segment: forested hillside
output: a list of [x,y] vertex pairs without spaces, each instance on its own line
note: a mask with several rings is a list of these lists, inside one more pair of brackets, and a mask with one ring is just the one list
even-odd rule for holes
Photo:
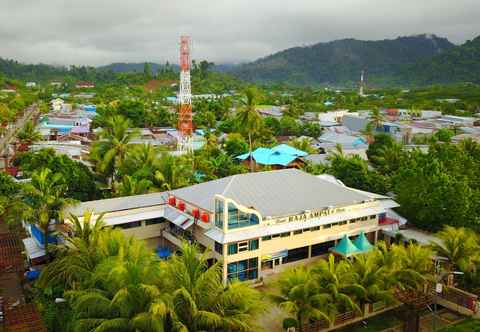
[[411,66],[404,68],[398,78],[399,81],[409,82],[411,84],[420,85],[457,82],[469,82],[480,83],[480,36],[471,41],[468,41],[464,44],[434,57],[430,59],[423,60]]
[[286,81],[297,84],[346,84],[355,82],[359,80],[361,70],[366,70],[370,79],[382,81],[394,76],[399,69],[399,65],[413,64],[421,60],[430,58],[453,48],[453,44],[446,39],[431,35],[417,35],[419,36],[401,37],[393,40],[365,41],[350,39],[339,40],[326,43],[320,43],[306,47],[296,47],[274,54],[237,68],[233,72],[237,77],[248,80],[265,82],[280,81]]

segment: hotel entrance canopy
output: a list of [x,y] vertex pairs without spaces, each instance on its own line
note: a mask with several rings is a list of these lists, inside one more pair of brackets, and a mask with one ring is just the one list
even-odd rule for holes
[[361,252],[352,242],[348,237],[347,235],[344,235],[341,241],[333,248],[331,250],[333,253],[338,254],[345,257],[349,257],[355,254],[357,254]]
[[182,212],[175,208],[170,206],[166,206],[165,209],[164,218],[168,220],[177,226],[185,230],[194,224],[194,219],[190,216]]

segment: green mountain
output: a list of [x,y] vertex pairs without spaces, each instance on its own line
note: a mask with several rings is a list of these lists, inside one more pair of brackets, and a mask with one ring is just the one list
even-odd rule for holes
[[417,85],[437,84],[457,82],[467,82],[480,83],[480,36],[474,39],[431,58],[422,60],[412,65],[403,68],[399,70],[397,81]]
[[[121,73],[136,72],[140,73],[144,71],[145,62],[137,63],[125,63],[122,62],[118,63],[113,63],[103,66],[96,67],[100,70],[110,70],[116,73]],[[156,63],[148,62],[152,73],[156,73],[160,70],[164,69],[166,67],[170,66],[175,69],[177,69],[179,65],[171,65],[167,63],[166,65]]]
[[239,78],[250,81],[269,82],[285,81],[294,84],[353,84],[358,81],[362,70],[366,70],[369,82],[385,83],[388,79],[396,76],[403,66],[416,63],[456,48],[447,39],[425,34],[416,36],[400,37],[392,40],[366,41],[351,39],[346,39],[323,43],[318,43],[312,46],[291,48],[240,66],[233,69],[232,73]]

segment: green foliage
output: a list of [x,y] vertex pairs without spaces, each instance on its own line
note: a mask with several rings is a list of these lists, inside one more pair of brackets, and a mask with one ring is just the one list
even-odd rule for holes
[[442,142],[450,142],[452,137],[456,134],[451,130],[446,128],[442,128],[440,129],[434,133],[433,137],[439,141]]
[[[181,255],[176,255],[166,262],[159,261],[155,254],[146,248],[143,242],[132,238],[125,238],[121,231],[94,227],[95,231],[86,236],[68,238],[71,245],[66,248],[64,254],[51,263],[42,273],[37,283],[38,289],[52,289],[62,287],[63,293],[58,295],[67,299],[69,323],[75,331],[105,330],[110,331],[205,331],[215,329],[221,331],[251,331],[256,329],[256,317],[264,311],[264,305],[258,291],[243,283],[234,282],[226,286],[221,282],[222,270],[219,263],[209,267],[206,260],[206,253],[201,254],[196,247],[185,244],[181,249]],[[87,220],[77,224],[83,234],[85,229],[91,222],[87,215]],[[53,300],[42,298],[45,305],[51,304]],[[41,294],[37,294],[37,299],[45,296]],[[85,240],[89,238],[89,246]]]
[[464,141],[461,145],[443,144],[432,144],[428,153],[423,153],[417,150],[408,153],[392,178],[393,187],[397,200],[401,206],[399,211],[408,218],[412,223],[421,228],[434,231],[439,230],[445,225],[450,225],[458,227],[465,226],[477,229],[479,221],[479,210],[478,201],[480,187],[475,174],[480,166],[480,150],[477,143],[470,141]]
[[389,179],[378,172],[374,170],[370,170],[367,162],[363,160],[357,155],[348,156],[344,156],[341,154],[336,154],[330,161],[330,165],[327,170],[327,172],[333,175],[340,180],[347,186],[371,192],[380,193],[385,193],[389,191],[390,186]]
[[90,171],[88,167],[80,162],[72,160],[68,156],[61,154],[56,154],[53,149],[42,149],[35,152],[26,152],[18,155],[14,162],[15,165],[20,167],[26,176],[31,176],[33,172],[47,168],[51,170],[55,173],[61,173],[66,183],[67,188],[66,195],[71,198],[81,201],[93,200],[99,198],[99,191],[96,184],[94,174]]
[[240,134],[236,133],[233,133],[228,135],[224,143],[224,148],[227,154],[233,157],[243,154],[247,152],[248,152],[248,144],[245,140]]
[[[412,36],[410,37],[400,37],[393,40],[371,41],[363,41],[351,39],[338,40],[326,43],[319,43],[312,46],[291,48],[234,69],[235,75],[245,80],[267,82],[288,82],[292,84],[306,85],[336,83],[357,85],[361,70],[367,69],[367,80],[376,84],[391,84],[388,80],[398,76],[398,70],[423,59],[432,57],[443,51],[455,48],[447,39],[435,37],[431,39],[424,36]],[[342,53],[347,56],[337,56]],[[451,59],[450,63],[454,63]]]
[[461,322],[440,330],[440,332],[479,332],[480,330],[480,320],[477,318],[471,318],[465,320]]
[[73,203],[72,199],[66,197],[67,188],[65,179],[61,173],[53,173],[49,168],[46,168],[32,172],[31,182],[25,185],[23,195],[25,202],[35,213],[27,221],[37,224],[44,234],[44,248],[46,253],[48,253],[48,238],[50,231],[50,224],[52,220],[58,221],[62,220],[63,211],[66,206]]
[[394,245],[389,249],[381,242],[378,247],[369,253],[355,256],[353,260],[343,259],[336,259],[330,254],[328,260],[321,260],[309,267],[301,266],[290,269],[282,273],[278,281],[279,294],[272,294],[271,298],[295,318],[292,323],[297,322],[301,327],[304,323],[315,320],[333,321],[336,314],[351,311],[361,311],[364,303],[384,302],[388,304],[395,302],[394,295],[395,290],[412,289],[421,289],[433,274],[432,251],[427,248],[410,243],[406,248],[402,245]]

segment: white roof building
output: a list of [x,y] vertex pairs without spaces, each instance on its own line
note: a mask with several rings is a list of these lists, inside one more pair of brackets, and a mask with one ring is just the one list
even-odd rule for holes
[[107,225],[123,228],[126,233],[146,240],[152,246],[167,243],[173,247],[181,245],[184,240],[198,242],[202,247],[214,249],[208,254],[210,259],[224,262],[224,279],[254,280],[299,262],[304,262],[326,254],[345,235],[354,237],[363,232],[371,242],[376,242],[378,231],[382,230],[382,221],[388,210],[399,205],[388,197],[351,189],[324,177],[317,177],[296,169],[286,169],[275,171],[240,174],[162,193],[157,193],[81,203],[67,211],[80,216],[86,210],[92,210],[97,214],[106,212],[104,219]]

